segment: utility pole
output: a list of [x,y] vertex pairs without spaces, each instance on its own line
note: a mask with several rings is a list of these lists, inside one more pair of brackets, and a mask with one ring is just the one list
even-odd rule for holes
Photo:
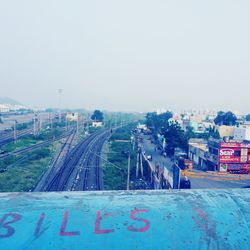
[[137,156],[136,169],[136,178],[138,178],[139,174],[139,163],[140,157],[139,159],[140,155],[139,157],[139,152],[137,152]]
[[131,189],[130,188],[130,159],[131,161],[130,157],[130,153],[129,152],[128,159],[128,168],[127,181],[127,190]]
[[35,121],[35,117],[33,117],[33,133],[34,137],[36,134],[36,130]]
[[143,166],[142,157],[140,153],[139,157],[141,170],[141,175],[142,179],[144,175],[143,169]]
[[68,117],[66,115],[66,129],[68,132],[69,128],[68,121]]
[[87,133],[89,133],[89,120],[87,120]]
[[79,118],[78,116],[76,121],[77,125],[76,123],[77,128],[77,134],[78,136],[79,128]]
[[49,116],[50,128],[52,131],[53,127],[53,116],[52,118],[50,113]]
[[15,142],[16,144],[17,137],[16,124],[16,122],[18,121],[14,120],[13,133],[14,144]]
[[41,114],[39,114],[39,133],[41,133],[42,127],[42,121]]
[[33,121],[33,135],[36,136],[37,134],[37,114],[34,114]]
[[59,101],[58,99],[59,103],[59,121],[61,124],[61,97],[63,89],[58,89],[58,93]]

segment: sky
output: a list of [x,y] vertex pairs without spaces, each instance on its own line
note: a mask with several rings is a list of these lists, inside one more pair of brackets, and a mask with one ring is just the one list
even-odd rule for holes
[[73,0],[45,0],[41,1],[27,0],[9,0],[0,2],[0,95],[13,98],[27,105],[37,107],[58,107],[58,89],[63,89],[62,98],[62,107],[93,109],[97,108],[118,111],[149,111],[159,108],[175,110],[194,108],[192,109],[236,110],[250,114],[250,0],[211,0],[207,1],[195,0],[98,0]]

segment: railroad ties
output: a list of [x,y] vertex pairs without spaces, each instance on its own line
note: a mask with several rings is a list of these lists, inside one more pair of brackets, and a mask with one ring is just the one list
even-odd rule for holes
[[[48,182],[42,191],[72,191],[95,190],[101,190],[102,186],[100,180],[100,156],[103,144],[106,141],[110,134],[109,130],[102,130],[90,135],[79,143],[69,152],[58,170],[53,174],[48,177]],[[57,156],[58,158],[61,156]],[[64,148],[65,146],[61,147]]]

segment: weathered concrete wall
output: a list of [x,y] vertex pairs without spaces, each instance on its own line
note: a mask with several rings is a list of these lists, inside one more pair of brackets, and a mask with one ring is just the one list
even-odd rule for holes
[[248,189],[234,190],[196,190],[174,191],[114,192],[75,192],[53,193],[0,193],[0,249],[113,249],[249,249],[250,243],[250,195]]

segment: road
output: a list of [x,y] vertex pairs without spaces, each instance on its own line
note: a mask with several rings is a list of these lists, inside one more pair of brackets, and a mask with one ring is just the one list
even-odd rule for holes
[[84,139],[69,152],[63,163],[59,169],[49,176],[47,183],[41,186],[39,191],[62,191],[69,190],[73,191],[94,190],[102,190],[102,185],[100,165],[100,158],[102,147],[104,143],[110,135],[109,129],[105,129],[97,132],[91,135]]
[[[212,172],[206,172],[194,170],[190,173],[188,173],[188,177],[191,181],[191,189],[222,188],[241,188],[246,186],[250,186],[250,175],[237,175],[231,174],[221,175],[215,172],[211,173]],[[166,168],[171,171],[173,163],[169,158],[162,156],[160,150],[155,150],[156,146],[150,140],[150,136],[144,134],[143,141],[142,145],[146,155],[152,155],[152,163],[156,165],[156,164],[162,167]]]

